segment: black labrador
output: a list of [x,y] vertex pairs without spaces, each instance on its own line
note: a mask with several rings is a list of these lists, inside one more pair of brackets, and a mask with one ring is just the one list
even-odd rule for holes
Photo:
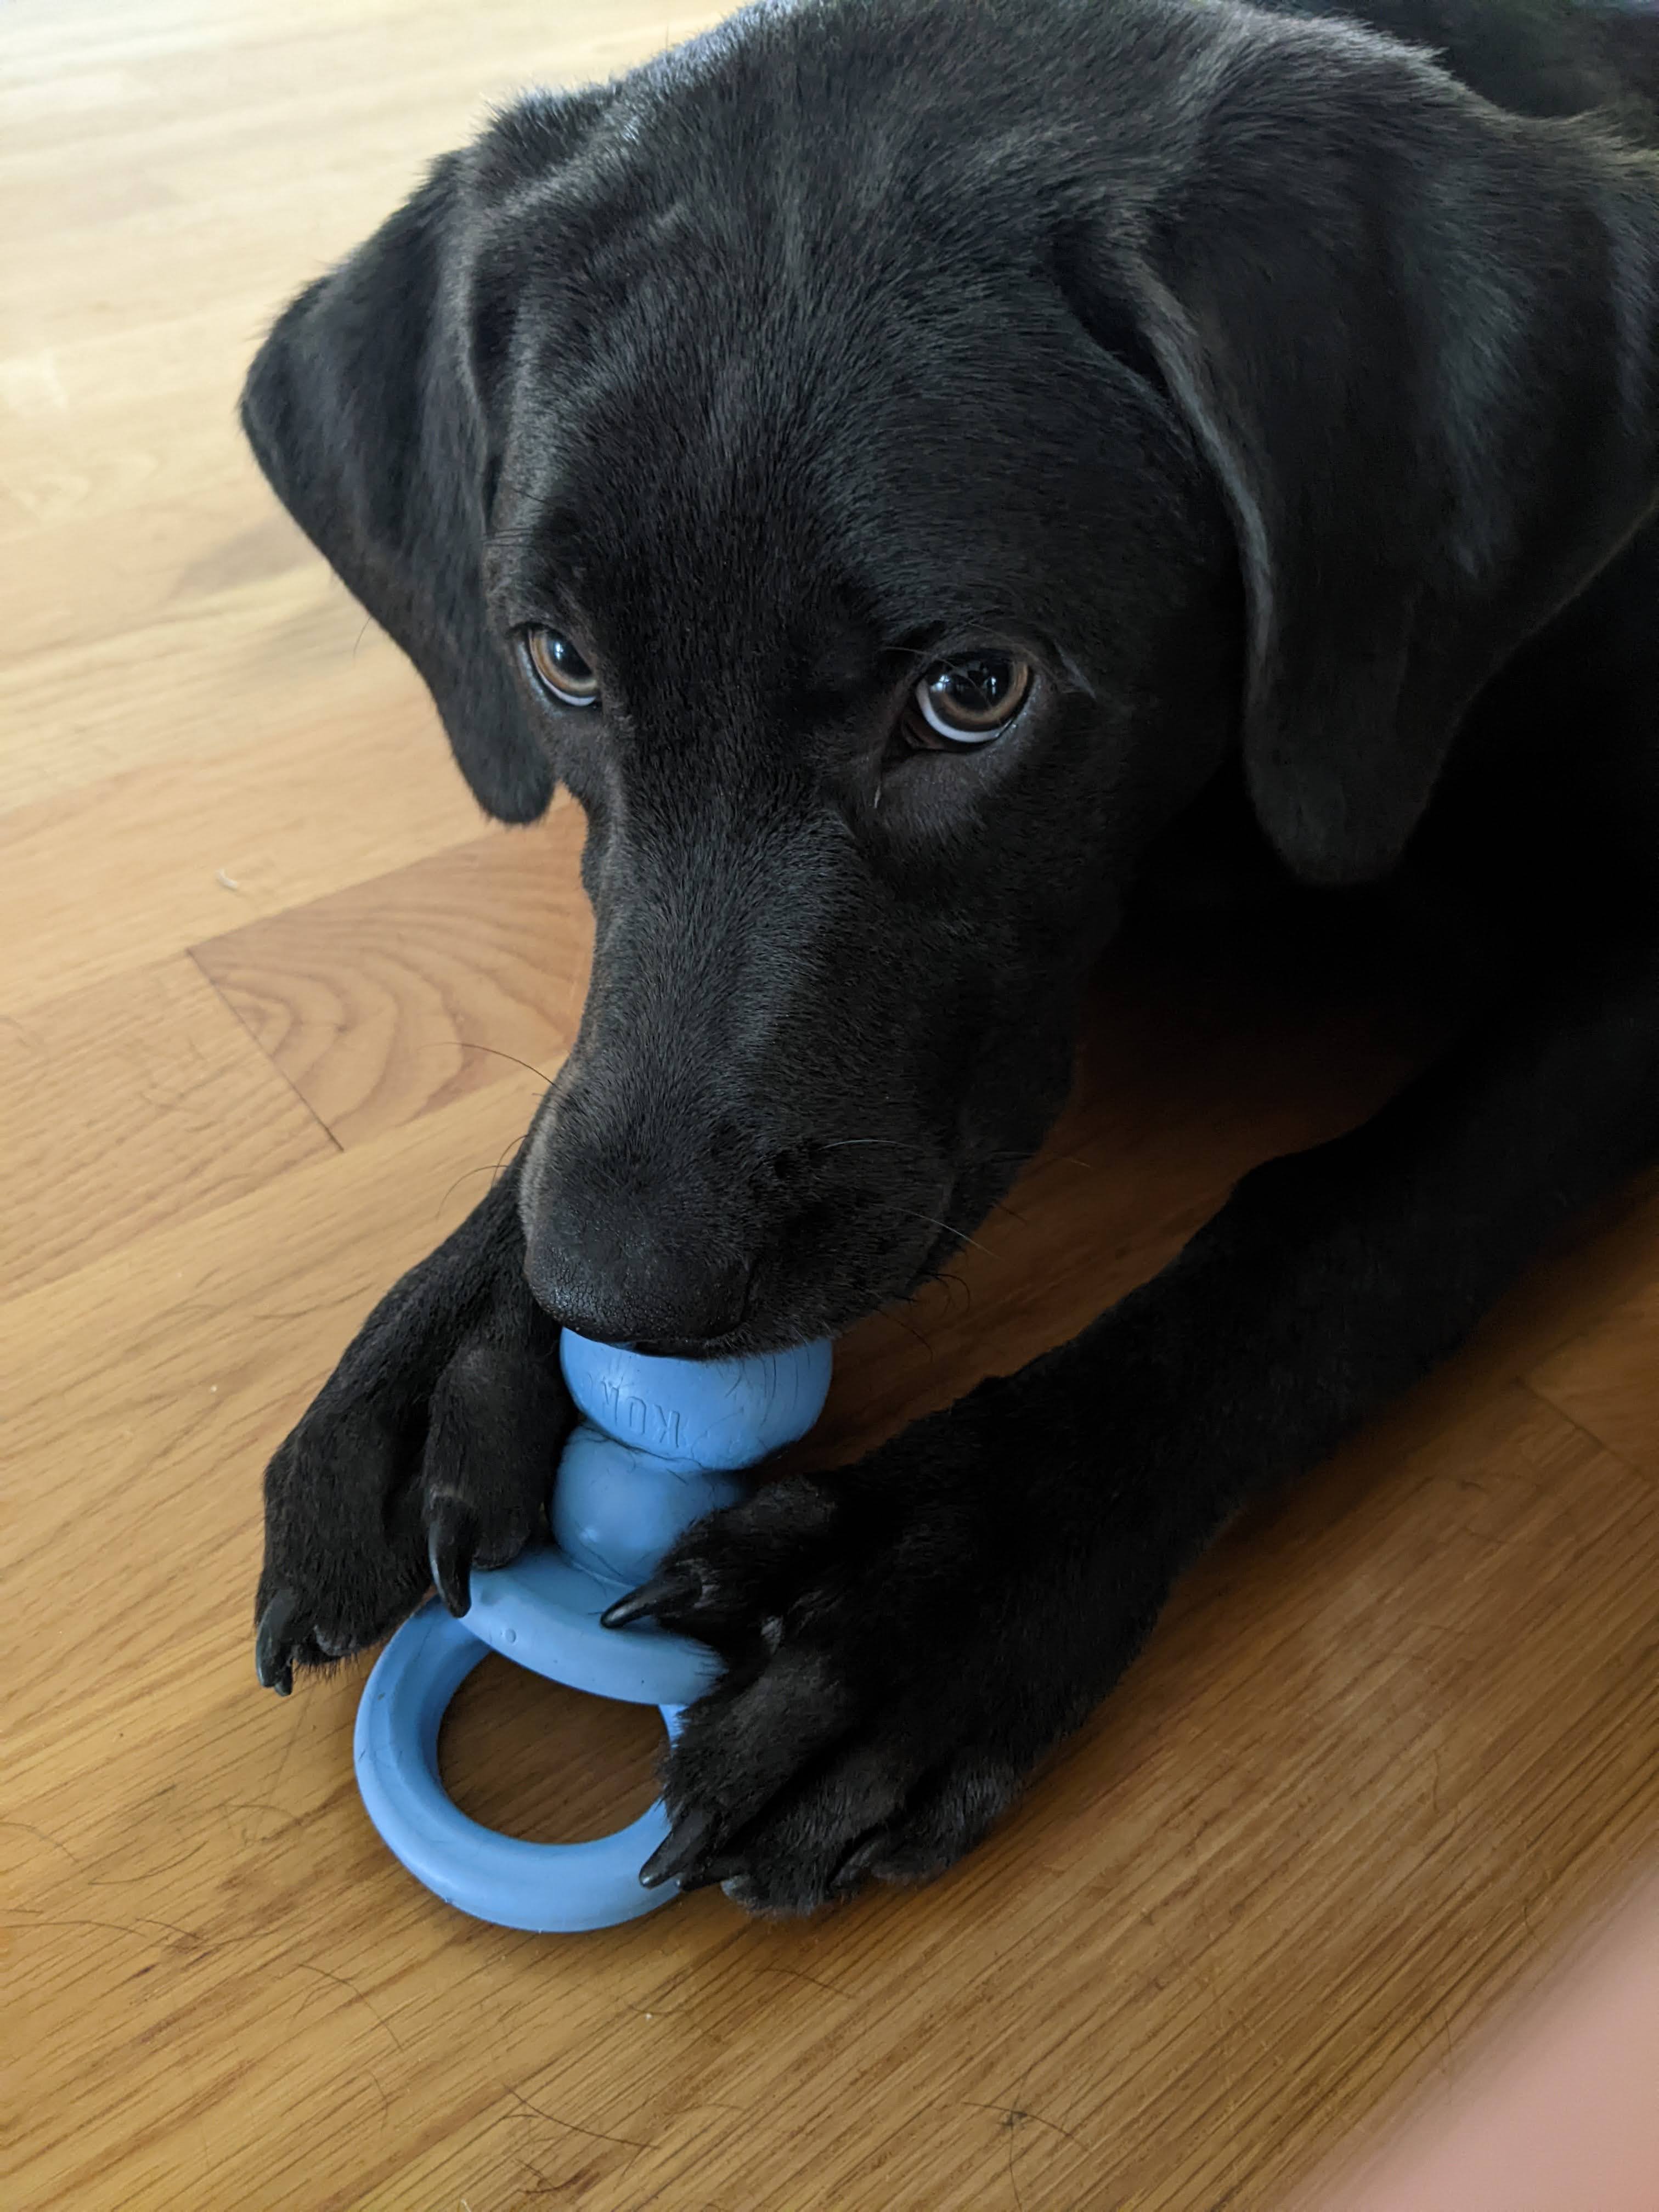
[[1243,1503],[1305,1469],[1452,1349],[1558,1226],[1659,1149],[1659,21],[1645,8],[1527,0],[1370,0],[1364,23],[1287,0],[772,0],[606,86],[516,104],[280,318],[248,378],[245,426],[278,495],[430,685],[465,775],[490,814],[528,822],[562,782],[583,806],[597,951],[580,1034],[506,1179],[374,1312],[269,1470],[257,1662],[267,1686],[381,1638],[429,1585],[463,1609],[472,1565],[505,1562],[533,1533],[568,1409],[554,1354],[557,1326],[693,1357],[741,1353],[836,1333],[946,1263],[1037,1146],[1066,1088],[1085,977],[1131,906],[1198,854],[1331,913],[1392,899],[1433,917],[1449,962],[1483,947],[1484,996],[1454,1048],[1353,1134],[1254,1171],[1173,1265],[1068,1344],[829,1478],[784,1480],[696,1529],[615,1618],[649,1615],[714,1644],[729,1672],[691,1715],[667,1771],[672,1834],[647,1871],[781,1911],[945,1868],[986,1833],[1036,1762],[1122,1674],[1182,1571]]

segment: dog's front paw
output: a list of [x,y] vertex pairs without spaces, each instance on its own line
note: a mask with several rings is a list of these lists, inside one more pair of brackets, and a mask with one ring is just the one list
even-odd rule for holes
[[379,1641],[435,1585],[453,1612],[466,1610],[471,1567],[505,1565],[535,1534],[572,1413],[559,1369],[556,1327],[536,1305],[525,1283],[512,1188],[500,1187],[445,1245],[404,1278],[370,1316],[319,1395],[274,1456],[265,1476],[265,1556],[256,1604],[256,1662],[261,1683],[286,1694],[295,1667],[323,1665]]
[[916,1882],[940,1873],[977,1843],[1013,1800],[1035,1760],[1082,1717],[1100,1691],[1112,1638],[1085,1604],[1081,1562],[1019,1513],[1018,1468],[1001,1463],[970,1402],[902,1436],[860,1467],[827,1478],[786,1478],[689,1532],[653,1579],[606,1616],[617,1624],[643,1614],[713,1645],[728,1662],[721,1684],[690,1710],[669,1761],[665,1792],[673,1826],[644,1876],[691,1887],[715,1881],[755,1911],[800,1913],[853,1893],[871,1878]]

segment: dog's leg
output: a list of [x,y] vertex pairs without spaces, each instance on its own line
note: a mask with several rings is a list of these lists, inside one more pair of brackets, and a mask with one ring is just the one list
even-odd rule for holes
[[660,1621],[716,1644],[731,1662],[722,1686],[694,1709],[672,1756],[667,1793],[677,1826],[655,1871],[725,1882],[747,1902],[772,1911],[807,1909],[866,1877],[918,1878],[942,1869],[984,1833],[1041,1753],[1083,1717],[1135,1655],[1178,1574],[1235,1510],[1273,1482],[1304,1472],[1459,1344],[1527,1261],[1574,1212],[1659,1152],[1659,941],[1610,951],[1529,993],[1352,1135],[1257,1170],[1171,1266],[1063,1349],[979,1390],[836,1477],[784,1481],[688,1535],[647,1595]]
[[442,1246],[401,1279],[373,1312],[321,1392],[271,1461],[265,1477],[265,1559],[257,1600],[257,1659],[261,1681],[286,1692],[295,1664],[320,1664],[378,1640],[435,1583],[453,1610],[465,1610],[471,1566],[504,1565],[535,1532],[572,1413],[559,1370],[556,1325],[537,1307],[525,1284],[516,1164]]

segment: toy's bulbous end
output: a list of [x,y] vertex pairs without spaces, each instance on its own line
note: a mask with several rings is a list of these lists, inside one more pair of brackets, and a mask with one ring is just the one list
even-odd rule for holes
[[560,1339],[562,1370],[576,1404],[595,1427],[625,1446],[680,1468],[728,1473],[754,1464],[806,1433],[823,1410],[830,1383],[833,1352],[828,1341],[748,1358],[705,1362],[652,1357],[594,1342],[566,1329]]

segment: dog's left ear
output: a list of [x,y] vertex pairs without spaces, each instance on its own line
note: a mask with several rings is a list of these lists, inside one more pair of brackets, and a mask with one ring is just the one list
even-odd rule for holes
[[1218,59],[1181,161],[1105,251],[1164,385],[1225,490],[1240,547],[1250,626],[1242,743],[1253,800],[1268,836],[1297,875],[1316,884],[1361,884],[1389,871],[1425,810],[1458,726],[1480,688],[1619,550],[1659,499],[1659,160],[1620,147],[1589,124],[1541,124],[1500,113],[1414,53],[1343,27],[1261,19]]

